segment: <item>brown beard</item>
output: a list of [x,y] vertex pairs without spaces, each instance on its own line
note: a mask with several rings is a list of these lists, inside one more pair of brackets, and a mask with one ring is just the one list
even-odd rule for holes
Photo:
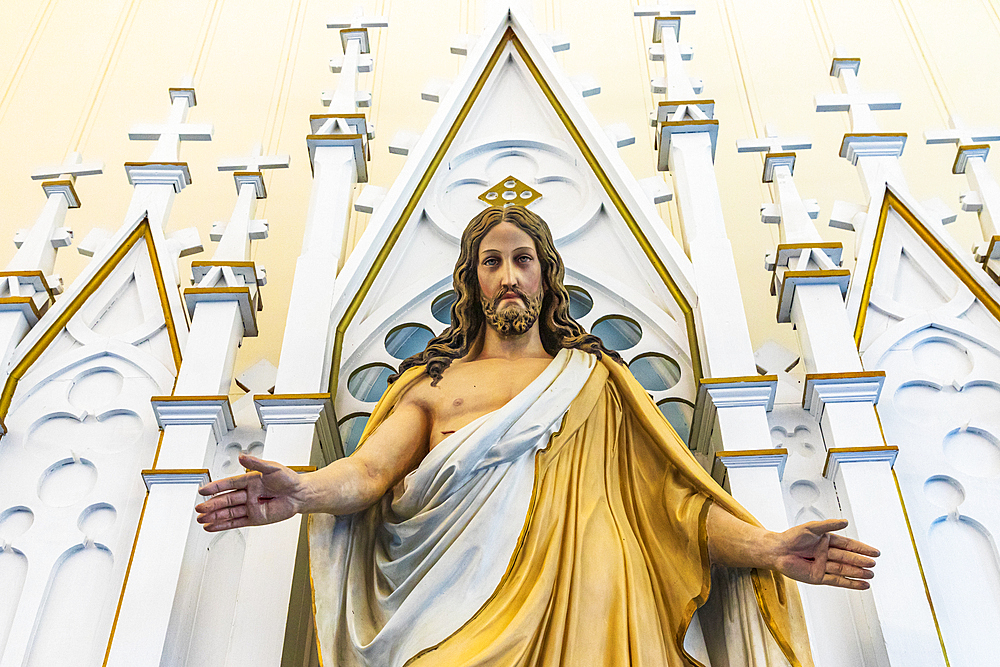
[[[503,337],[510,337],[524,334],[532,327],[539,317],[542,300],[540,296],[535,297],[528,295],[517,287],[502,286],[492,298],[482,298],[482,304],[484,316],[487,323]],[[514,305],[510,305],[497,310],[501,301],[508,292],[512,292],[522,299],[525,307],[521,308]]]

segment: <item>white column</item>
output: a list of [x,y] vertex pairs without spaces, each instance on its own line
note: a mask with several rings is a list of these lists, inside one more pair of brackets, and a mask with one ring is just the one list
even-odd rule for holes
[[[789,319],[795,326],[807,375],[803,405],[819,421],[828,453],[825,476],[835,483],[844,516],[850,523],[847,532],[883,552],[869,591],[851,592],[849,599],[859,642],[867,665],[943,665],[943,657],[891,466],[897,450],[884,443],[875,408],[885,373],[864,371],[855,345],[852,327],[842,297],[843,272],[836,269],[807,214],[792,180],[791,163],[773,163],[773,189],[781,210],[782,241],[800,246],[797,256],[782,261],[776,268],[782,294],[791,289]],[[794,283],[793,270],[811,272],[810,282]],[[859,159],[859,170],[865,159],[898,166],[896,158],[871,158]]]
[[[366,171],[363,152],[337,135],[349,135],[354,131],[340,115],[355,113],[358,64],[363,42],[357,37],[346,41],[340,76],[325,122],[307,140],[311,152],[313,180],[302,248],[297,260],[273,398],[282,404],[282,418],[269,419],[270,396],[257,403],[266,433],[263,456],[291,466],[310,466],[323,430],[331,440],[332,405],[329,390],[333,333],[330,319],[335,285],[358,176]],[[281,660],[302,517],[296,517],[280,523],[251,529],[247,532],[244,563],[239,586],[239,596],[226,666],[277,665]],[[361,143],[366,146],[367,136],[362,135]]]
[[[228,426],[224,415],[219,415],[219,410],[229,410],[227,395],[232,376],[236,350],[244,334],[243,320],[238,301],[205,302],[196,304],[182,366],[175,390],[170,413],[157,405],[163,433],[155,468],[144,475],[149,491],[129,574],[130,585],[126,586],[107,666],[159,665],[164,651],[169,621],[177,590],[178,581],[194,519],[194,505],[199,501],[198,488],[208,481],[207,464],[214,453],[220,436],[233,425],[230,413]],[[207,408],[197,399],[224,398],[226,404]]]
[[[762,378],[757,372],[732,247],[727,236],[714,165],[713,133],[719,126],[697,105],[680,104],[659,129],[659,167],[671,171],[685,246],[692,262],[698,294],[696,313],[704,379],[699,389],[698,409],[692,431],[692,445],[707,453],[710,435],[717,418],[719,437],[710,439],[724,450],[717,452],[713,471],[718,480],[725,474],[733,496],[773,531],[787,529],[779,473],[784,454],[773,451],[766,411],[773,405],[776,378]],[[758,655],[763,660],[769,641],[761,623],[752,591],[738,586],[725,602],[732,609],[739,609],[738,621],[725,629],[730,657]],[[695,91],[685,71],[677,39],[680,27],[680,17],[654,17],[654,27],[660,30],[667,101],[681,103],[694,100]]]
[[[946,664],[919,571],[914,548],[900,502],[900,498],[891,467],[895,452],[884,447],[876,446],[867,451],[838,453],[831,450],[828,461],[827,476],[835,482],[844,516],[852,524],[848,530],[861,539],[877,545],[882,554],[870,590],[849,596],[859,627],[871,633],[869,638],[859,633],[868,663],[881,666],[942,666]],[[846,417],[855,410],[843,410],[839,416]]]

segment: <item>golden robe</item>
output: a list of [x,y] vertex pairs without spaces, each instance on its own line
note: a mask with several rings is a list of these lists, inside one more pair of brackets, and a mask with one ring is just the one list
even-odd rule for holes
[[[709,597],[710,573],[706,526],[709,505],[714,502],[741,519],[760,525],[703,470],[626,367],[606,358],[597,365],[564,416],[559,430],[535,457],[532,499],[515,551],[497,589],[468,621],[444,640],[412,657],[406,664],[415,667],[466,665],[544,667],[591,665],[652,667],[700,665],[682,647],[693,613]],[[754,589],[761,615],[791,666],[812,667],[798,591],[777,572],[752,571]],[[405,391],[424,373],[421,367],[408,370],[388,389],[371,416],[361,443],[385,418]],[[316,597],[337,593],[314,589],[313,593],[321,651],[332,639],[323,636],[325,605],[315,606]],[[315,558],[317,548],[311,526],[311,549]]]

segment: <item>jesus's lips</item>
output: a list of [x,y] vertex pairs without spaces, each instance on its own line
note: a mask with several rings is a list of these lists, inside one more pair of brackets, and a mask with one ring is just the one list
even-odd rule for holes
[[493,307],[498,308],[503,303],[512,300],[516,300],[521,302],[522,306],[527,304],[526,295],[517,288],[516,287],[504,289],[502,292],[497,293],[493,300]]

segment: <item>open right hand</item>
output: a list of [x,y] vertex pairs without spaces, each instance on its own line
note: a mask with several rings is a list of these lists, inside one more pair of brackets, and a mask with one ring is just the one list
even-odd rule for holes
[[194,509],[199,513],[197,520],[206,531],[213,532],[253,525],[271,524],[289,518],[299,511],[304,504],[306,489],[300,475],[283,465],[243,454],[239,456],[240,463],[247,469],[247,473],[212,482],[198,489],[200,494],[214,497],[197,505]]

